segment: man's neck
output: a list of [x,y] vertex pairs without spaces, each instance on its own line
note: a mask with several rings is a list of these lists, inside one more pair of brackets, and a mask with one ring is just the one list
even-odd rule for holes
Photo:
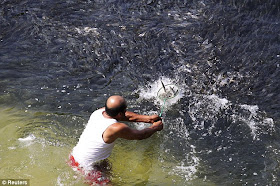
[[106,113],[106,111],[103,111],[102,114],[105,118],[110,119],[115,119],[113,118]]

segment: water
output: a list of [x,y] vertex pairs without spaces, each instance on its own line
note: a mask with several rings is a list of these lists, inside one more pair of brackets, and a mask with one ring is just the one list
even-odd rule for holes
[[[167,84],[174,84],[180,88],[180,95],[167,103],[163,115],[165,127],[163,131],[144,141],[119,141],[110,158],[113,166],[112,180],[115,185],[274,185],[280,184],[279,155],[279,117],[280,89],[278,81],[280,76],[279,15],[280,3],[275,0],[264,1],[258,0],[231,0],[226,2],[217,0],[185,1],[154,0],[128,1],[90,1],[63,1],[41,0],[11,1],[1,0],[0,5],[0,123],[1,141],[0,159],[1,163],[0,178],[17,178],[30,179],[32,185],[83,185],[83,180],[70,169],[66,162],[69,153],[77,141],[91,113],[96,109],[103,106],[106,98],[114,94],[122,94],[127,100],[130,110],[146,114],[158,113],[163,103],[155,97],[162,81]],[[140,129],[148,125],[141,123],[129,125]]]

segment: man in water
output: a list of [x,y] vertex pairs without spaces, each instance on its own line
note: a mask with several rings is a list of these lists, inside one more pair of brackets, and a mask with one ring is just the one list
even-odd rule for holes
[[[119,138],[130,140],[140,140],[148,138],[154,134],[154,133],[163,129],[163,124],[160,117],[157,115],[141,115],[127,111],[127,105],[125,99],[117,94],[108,98],[104,107],[93,112],[80,138],[78,143],[74,148],[72,153],[70,156],[70,161],[71,165],[82,172],[86,175],[86,180],[91,184],[105,184],[111,181],[106,177],[106,173],[110,169],[108,161],[106,159],[110,156],[116,140]],[[134,129],[119,121],[142,122],[151,123],[151,126],[142,130]]]

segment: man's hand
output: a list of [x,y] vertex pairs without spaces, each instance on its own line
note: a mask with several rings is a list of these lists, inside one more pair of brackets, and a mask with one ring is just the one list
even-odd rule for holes
[[152,123],[163,120],[161,119],[162,118],[157,115],[153,115],[149,116],[149,123]]
[[151,127],[152,128],[156,129],[157,131],[161,131],[163,128],[163,124],[161,120],[154,122]]
[[139,122],[152,123],[162,120],[162,118],[157,115],[150,115],[152,116],[146,115],[140,115],[133,112],[127,111],[126,112],[124,117],[119,120],[122,121],[126,121],[135,122]]

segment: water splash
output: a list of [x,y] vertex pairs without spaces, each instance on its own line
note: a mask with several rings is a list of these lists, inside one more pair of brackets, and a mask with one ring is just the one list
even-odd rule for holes
[[[200,95],[196,94],[192,99],[190,104],[188,113],[194,124],[194,128],[201,130],[207,130],[208,134],[212,135],[212,131],[216,129],[217,122],[220,117],[227,117],[234,123],[243,123],[247,125],[251,131],[251,134],[254,140],[260,140],[260,135],[265,134],[271,134],[271,132],[275,131],[274,121],[272,118],[266,117],[265,111],[260,111],[258,105],[235,104],[231,102],[225,98],[220,98],[216,95],[212,94],[213,95]],[[211,125],[206,128],[205,123],[210,121]]]
[[173,169],[173,171],[180,175],[182,175],[185,179],[187,181],[193,180],[193,179],[197,178],[196,174],[198,170],[198,167],[200,163],[200,159],[195,155],[196,153],[195,146],[191,145],[190,146],[191,150],[187,156],[186,157],[188,163],[186,166],[184,162],[181,162],[181,164],[177,166]]
[[143,99],[148,100],[154,100],[154,103],[157,105],[162,105],[164,101],[158,98],[157,95],[159,90],[163,87],[162,84],[167,85],[172,84],[177,85],[179,89],[179,93],[173,98],[167,100],[166,105],[166,106],[170,106],[178,102],[184,95],[184,93],[182,89],[176,82],[176,81],[166,77],[162,77],[150,84],[145,87],[140,87],[139,90],[139,97],[142,101]]
[[24,147],[32,145],[35,141],[36,138],[35,135],[31,134],[23,138],[18,138],[18,142],[19,141],[21,145],[26,146]]
[[17,139],[21,142],[29,142],[34,140],[37,138],[32,134],[28,135],[27,137],[23,138],[22,138]]
[[249,105],[243,104],[239,106],[242,109],[240,113],[245,113],[243,114],[237,114],[232,116],[232,117],[234,120],[235,121],[242,121],[247,124],[247,126],[251,129],[251,133],[253,137],[254,140],[260,140],[260,137],[258,137],[262,134],[268,134],[275,131],[274,120],[271,118],[261,116],[264,114],[258,109],[260,108],[256,105]]

